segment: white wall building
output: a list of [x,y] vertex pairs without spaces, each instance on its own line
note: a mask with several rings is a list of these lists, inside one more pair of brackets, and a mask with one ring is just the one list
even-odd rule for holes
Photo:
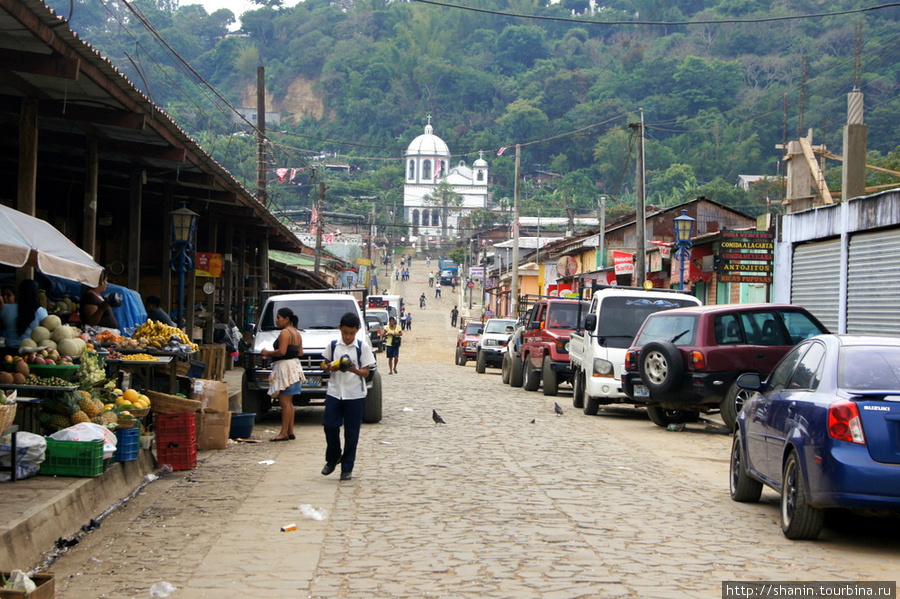
[[[455,167],[450,166],[451,155],[445,141],[433,134],[430,115],[423,134],[413,140],[406,151],[404,197],[404,217],[411,226],[411,234],[420,238],[426,237],[458,239],[459,220],[474,210],[487,208],[488,202],[488,163],[480,156],[470,168],[462,160]],[[439,183],[443,180],[447,182],[455,193],[463,197],[460,206],[451,206],[446,212],[446,223],[442,222],[446,211],[441,203],[433,199]]]

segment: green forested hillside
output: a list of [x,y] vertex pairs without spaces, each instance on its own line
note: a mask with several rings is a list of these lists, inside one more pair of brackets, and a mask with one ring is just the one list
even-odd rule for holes
[[[525,188],[524,212],[548,214],[595,210],[597,195],[604,194],[622,211],[634,202],[636,138],[629,124],[645,118],[648,202],[663,205],[702,194],[752,214],[766,210],[765,198],[781,199],[780,185],[757,185],[749,194],[733,188],[739,174],[777,175],[778,144],[814,128],[814,140],[840,155],[847,94],[854,86],[854,73],[865,96],[871,163],[899,169],[900,150],[900,9],[856,0],[765,2],[758,0],[612,0],[593,12],[586,0],[565,0],[552,4],[521,0],[458,0],[446,3],[307,0],[289,8],[271,0],[240,16],[223,9],[209,16],[201,6],[148,0],[125,3],[94,0],[52,0],[49,4],[64,16],[71,14],[71,27],[96,47],[239,178],[251,185],[255,177],[255,137],[234,134],[249,127],[231,123],[230,106],[253,106],[257,65],[265,66],[269,105],[283,114],[281,131],[272,133],[272,167],[302,167],[319,154],[335,152],[354,166],[349,174],[327,174],[330,209],[364,210],[360,197],[374,197],[384,212],[402,200],[402,153],[432,115],[435,132],[446,141],[456,160],[474,161],[483,150],[496,179],[493,198],[512,197],[513,151],[496,157],[497,148],[522,144],[523,172],[548,171],[560,175],[552,184]],[[311,185],[270,185],[279,206],[308,205]],[[840,187],[839,163],[830,163],[832,188]],[[225,35],[236,16],[242,21],[238,35]],[[873,171],[872,185],[894,181]],[[858,70],[853,69],[858,27],[860,32]],[[308,183],[308,170],[295,181]]]

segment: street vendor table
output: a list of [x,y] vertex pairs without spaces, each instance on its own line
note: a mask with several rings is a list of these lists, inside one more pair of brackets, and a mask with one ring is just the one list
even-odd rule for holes
[[[156,367],[162,365],[171,363],[175,357],[172,353],[167,355],[155,356],[155,360],[138,360],[106,359],[106,363],[115,374],[120,370],[125,370],[137,376],[142,380],[143,388],[148,389],[152,389],[153,372]],[[169,377],[169,393],[174,395],[177,391],[177,384],[176,369],[172,368]],[[149,353],[142,349],[141,353]],[[121,350],[120,353],[127,353]]]

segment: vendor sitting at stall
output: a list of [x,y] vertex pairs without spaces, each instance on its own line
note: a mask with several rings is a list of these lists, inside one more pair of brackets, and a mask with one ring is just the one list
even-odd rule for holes
[[91,288],[84,286],[81,298],[80,309],[80,321],[85,326],[101,330],[108,329],[119,335],[118,323],[113,311],[112,305],[101,294],[107,289],[107,275],[104,269],[97,287]]
[[18,348],[22,340],[30,337],[33,328],[39,325],[42,320],[48,316],[47,310],[41,306],[38,291],[38,284],[33,280],[27,279],[20,282],[18,290],[18,297],[12,296],[13,302],[4,304],[0,315],[2,321],[6,347]]
[[156,296],[148,296],[145,301],[148,320],[151,320],[163,323],[170,326],[175,326],[173,321],[170,317],[160,306],[160,298]]

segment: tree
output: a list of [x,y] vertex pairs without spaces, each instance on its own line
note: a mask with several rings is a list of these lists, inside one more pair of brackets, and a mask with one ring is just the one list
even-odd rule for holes
[[442,179],[437,185],[433,194],[425,196],[426,203],[436,206],[441,208],[441,237],[446,239],[449,221],[449,215],[452,208],[459,208],[463,202],[463,197],[454,191],[446,179]]

